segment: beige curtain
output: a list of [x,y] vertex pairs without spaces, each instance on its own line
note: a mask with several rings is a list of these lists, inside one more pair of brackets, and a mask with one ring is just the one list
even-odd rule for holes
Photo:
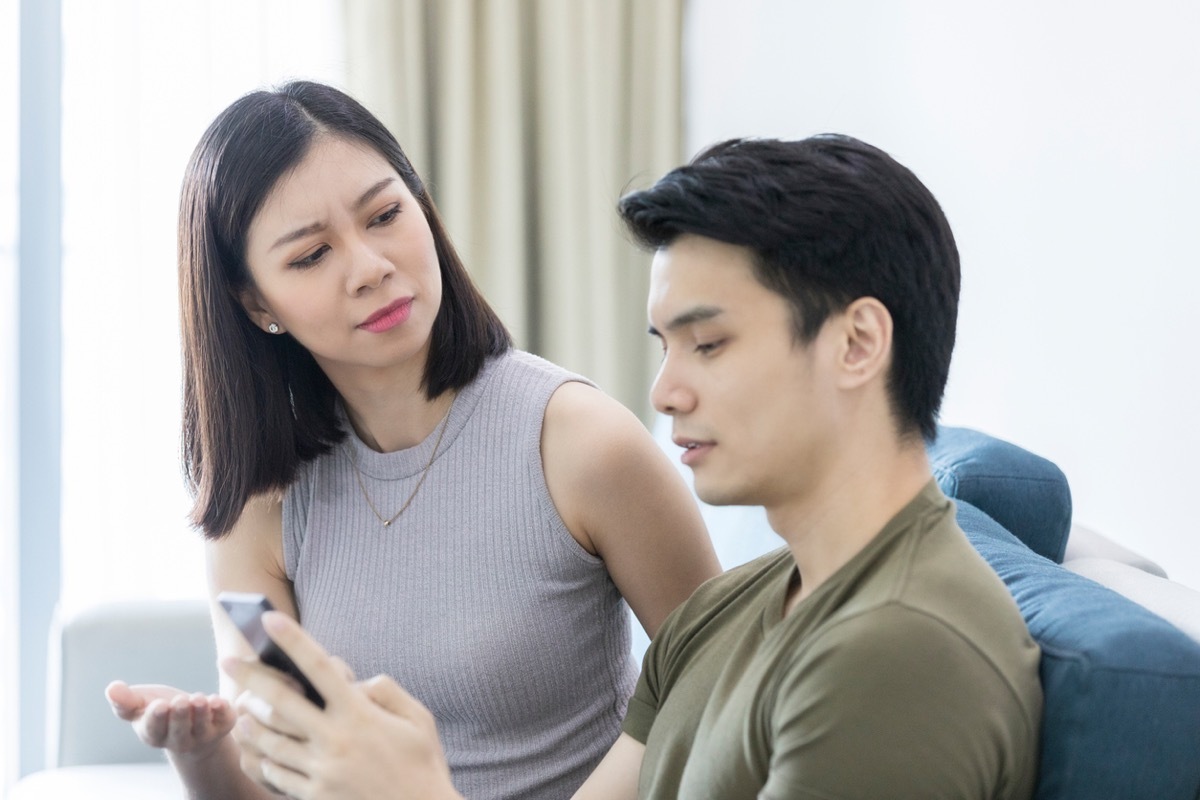
[[621,193],[647,185],[682,159],[681,86],[682,0],[345,0],[347,38],[347,88],[387,123],[429,186],[459,251],[483,291],[523,347],[589,377],[644,418],[648,418],[647,390],[659,355],[644,331],[649,257],[627,242],[613,207]]

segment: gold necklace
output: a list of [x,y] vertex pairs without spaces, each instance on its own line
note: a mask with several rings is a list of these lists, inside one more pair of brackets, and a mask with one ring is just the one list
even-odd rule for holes
[[436,457],[450,417],[456,395],[441,424],[439,433],[429,460],[422,472],[416,486],[405,502],[397,512],[389,518],[385,518],[379,511],[371,499],[363,481],[352,444],[348,449],[359,487],[369,507],[385,529],[388,527],[409,507],[423,483]]

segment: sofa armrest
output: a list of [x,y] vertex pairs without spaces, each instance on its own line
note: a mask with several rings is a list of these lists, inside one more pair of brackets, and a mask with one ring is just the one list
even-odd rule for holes
[[1064,562],[1063,566],[1072,572],[1087,577],[1129,599],[1169,622],[1200,644],[1200,593],[1184,586],[1130,564],[1108,558],[1075,558]]
[[103,691],[116,678],[131,683],[162,683],[190,691],[210,693],[217,691],[216,654],[207,600],[190,601],[165,602],[153,601],[112,603],[91,607],[70,615],[58,615],[51,641],[48,717],[47,722],[49,740],[48,767],[165,761],[162,752],[142,745],[129,724],[114,717]]
[[1158,564],[1146,557],[1114,541],[1094,530],[1078,524],[1072,524],[1062,562],[1066,566],[1070,561],[1084,559],[1101,559],[1121,563],[1162,578],[1168,578],[1166,571]]

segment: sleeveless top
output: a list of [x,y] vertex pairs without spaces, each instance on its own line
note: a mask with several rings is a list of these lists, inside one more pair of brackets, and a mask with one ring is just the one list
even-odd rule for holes
[[433,712],[457,790],[472,800],[491,798],[568,799],[616,739],[638,673],[630,652],[630,613],[601,560],[585,551],[567,530],[549,495],[540,454],[542,421],[550,395],[564,382],[583,379],[535,356],[515,350],[489,360],[474,381],[460,391],[449,411],[439,451],[409,508],[385,528],[365,501],[349,454],[352,449],[367,493],[384,518],[396,512],[410,496],[433,452],[441,423],[420,445],[384,455],[365,446],[344,421],[349,437],[331,452],[305,464],[283,502],[283,551],[303,627],[330,652],[344,659],[360,679],[387,673]]

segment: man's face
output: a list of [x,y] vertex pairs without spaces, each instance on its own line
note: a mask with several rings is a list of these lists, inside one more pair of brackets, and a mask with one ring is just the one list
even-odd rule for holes
[[791,308],[783,297],[763,286],[754,275],[750,250],[694,235],[684,235],[654,256],[648,307],[652,333],[661,339],[665,354],[650,395],[656,409],[673,417],[673,440],[685,449],[681,460],[693,470],[697,495],[707,503],[776,506],[806,498],[836,443],[838,397],[832,377],[837,356],[837,330],[827,322],[813,342],[801,346],[794,338]]

